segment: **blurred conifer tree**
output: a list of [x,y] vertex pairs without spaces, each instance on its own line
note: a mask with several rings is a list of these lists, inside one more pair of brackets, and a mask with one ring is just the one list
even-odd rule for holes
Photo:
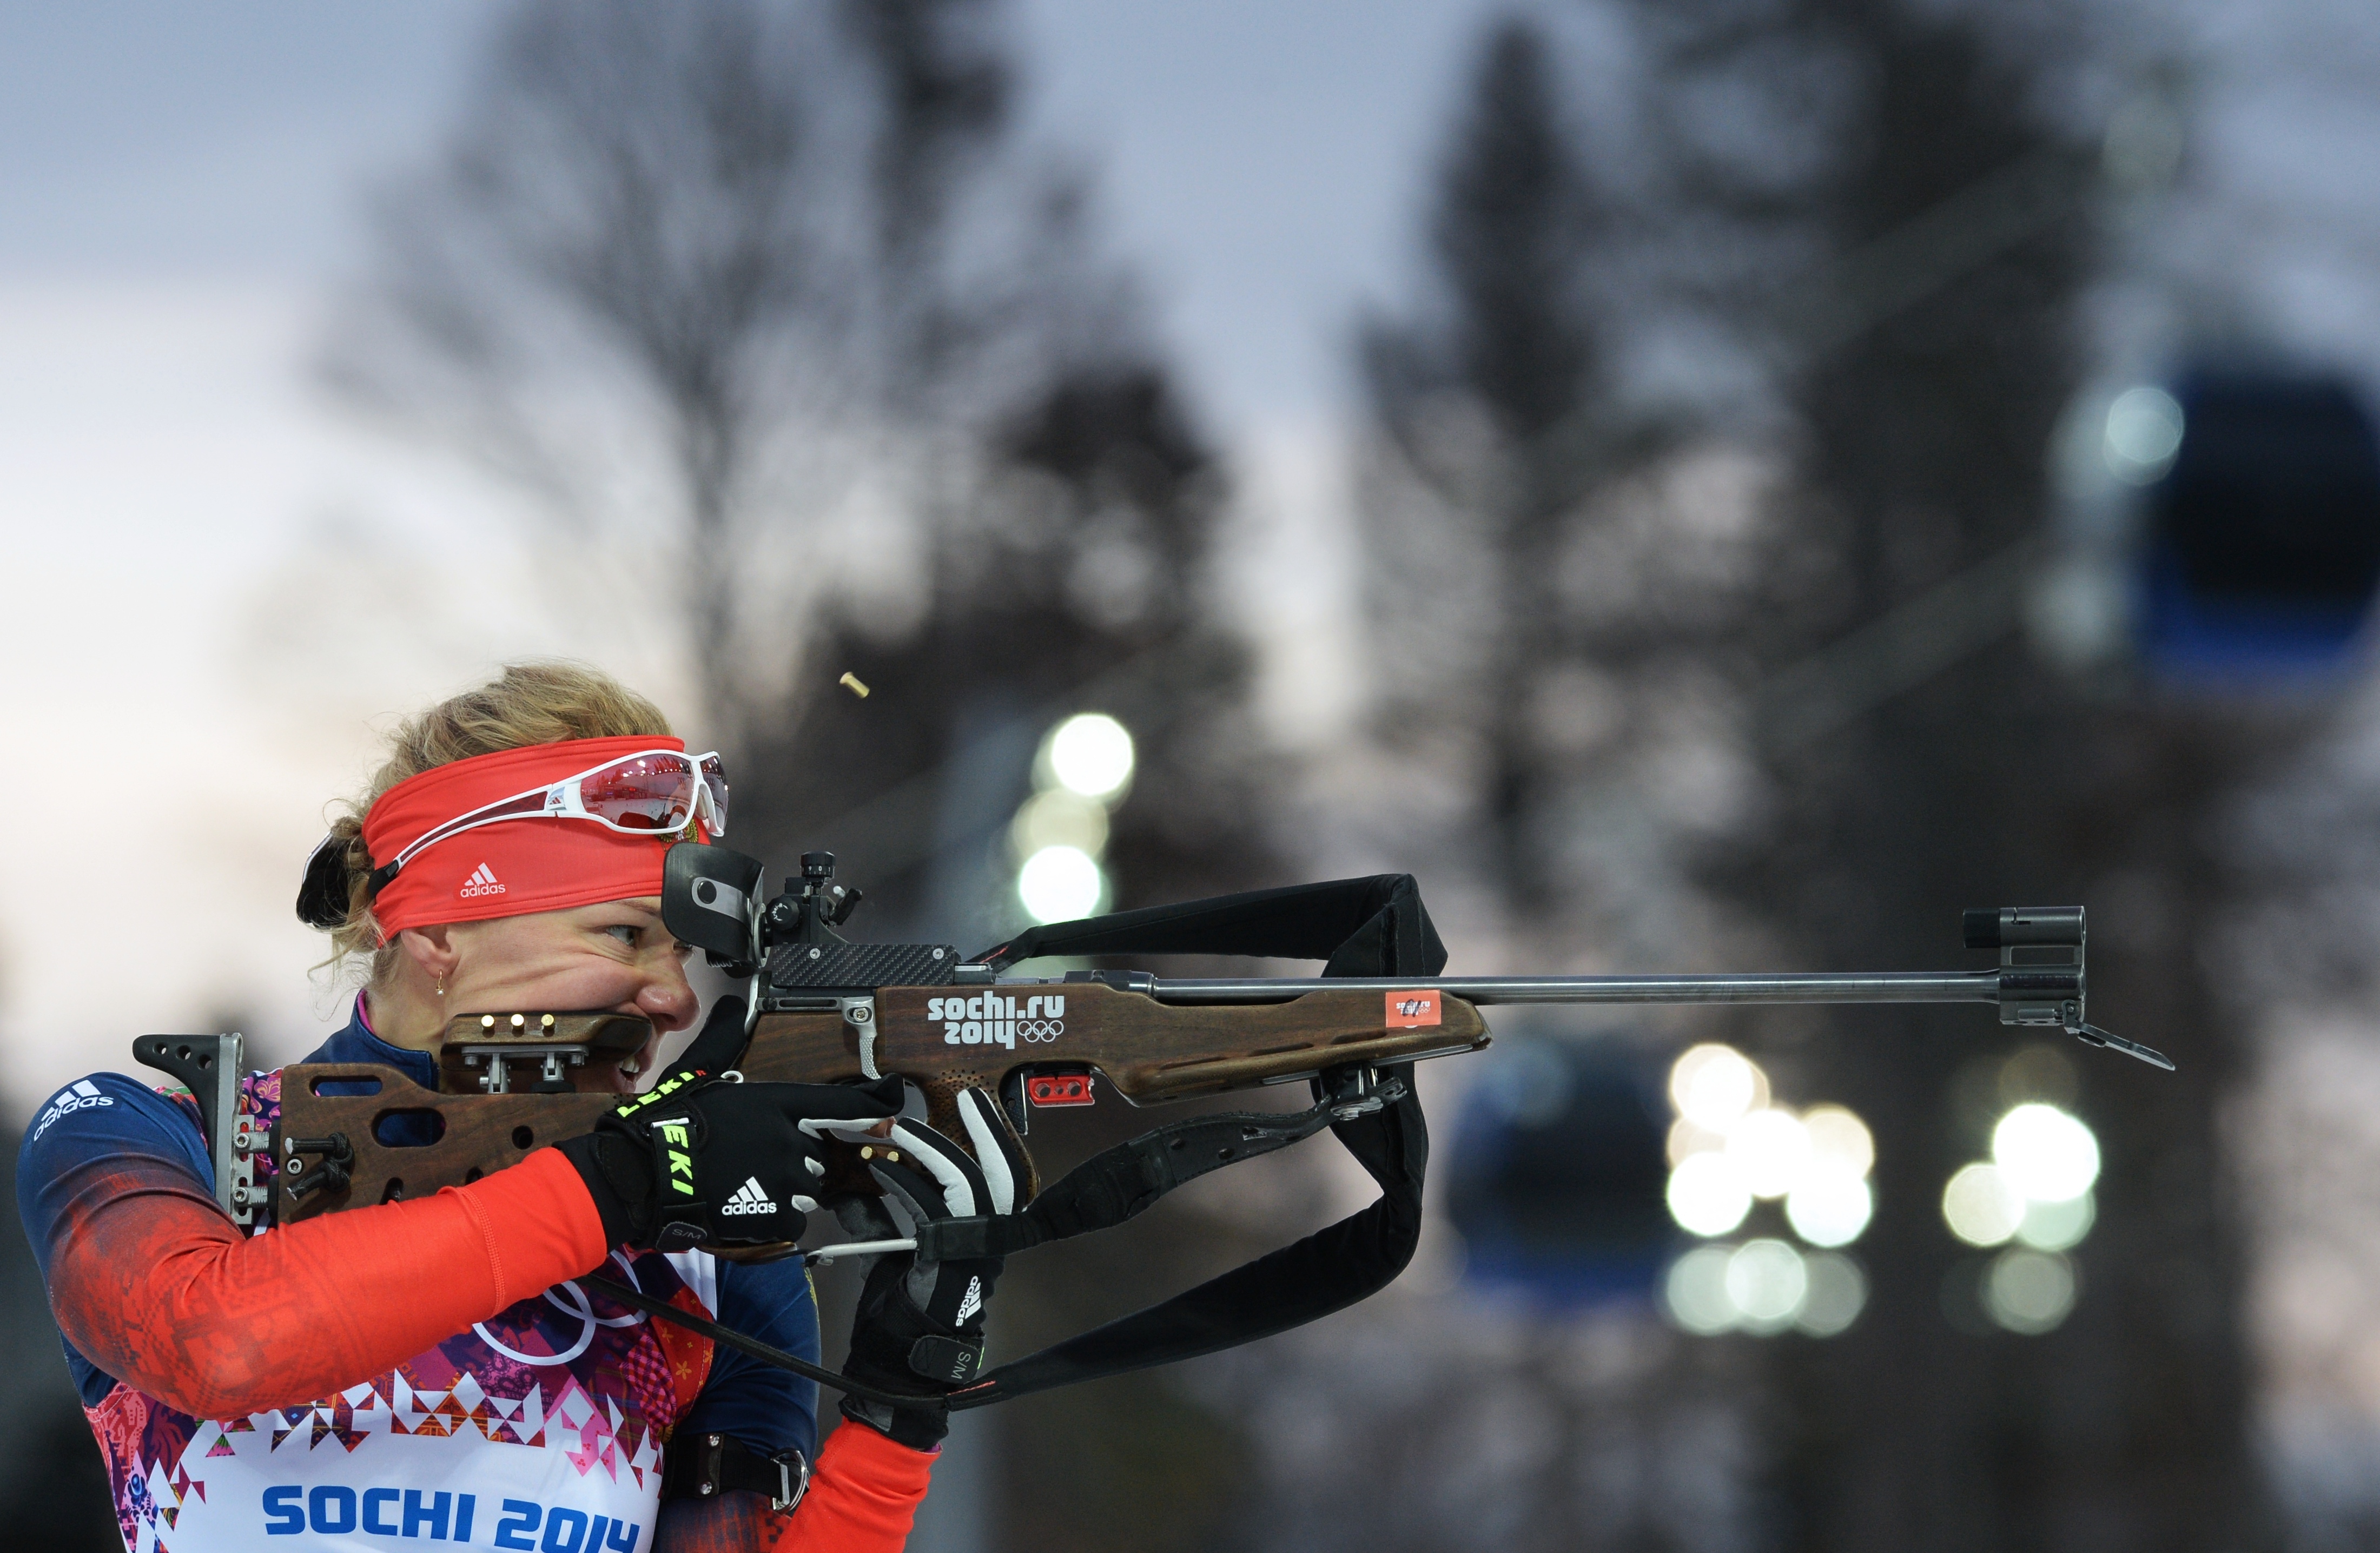
[[[2071,1320],[2047,1338],[1991,1334],[1973,1299],[1973,1263],[1939,1219],[1942,1182],[1987,1148],[1989,1117],[1968,1103],[2020,1044],[1961,1011],[1710,1016],[1697,1026],[1764,1046],[1808,1098],[1847,1100],[1876,1128],[1880,1207],[1861,1245],[1875,1288],[1863,1322],[1830,1342],[1694,1343],[1607,1392],[1552,1378],[1530,1396],[1542,1470],[1484,1478],[1467,1501],[1512,1547],[2248,1546],[2258,1524],[2239,1326],[2238,1245],[2214,1126],[2241,1047],[2202,953],[2227,881],[2209,837],[2245,784],[2293,748],[2303,720],[2241,708],[2092,698],[2027,657],[2011,586],[1991,595],[1989,629],[1958,637],[1953,606],[2044,526],[2050,429],[2083,373],[2077,309],[2097,261],[2092,38],[2049,11],[1855,0],[1626,2],[1596,12],[1635,53],[1621,107],[1578,91],[1547,26],[1510,21],[1490,30],[1437,187],[1432,291],[1407,322],[1373,327],[1366,354],[1380,433],[1365,479],[1377,599],[1399,671],[1382,697],[1388,735],[1462,795],[1441,861],[1478,856],[1511,952],[1640,965],[1767,960],[1848,969],[1956,964],[1955,912],[1969,904],[2092,903],[2094,1015],[2176,1052],[2172,1076],[2074,1048],[2084,1112],[2107,1147],[2099,1229],[2077,1254],[2086,1293]],[[1739,1403],[1755,1436],[1734,1472],[1733,1513],[1696,1519],[1664,1502],[1659,1440],[1694,1388],[1745,1379],[1744,1363],[1766,1374]],[[1345,1545],[1436,1547],[1427,1506],[1398,1499]]]

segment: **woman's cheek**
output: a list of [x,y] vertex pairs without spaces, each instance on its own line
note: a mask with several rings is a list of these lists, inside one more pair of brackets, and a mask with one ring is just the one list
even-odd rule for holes
[[546,967],[529,982],[529,994],[541,1012],[575,1012],[615,1008],[635,999],[645,979],[631,968],[599,954],[588,954]]

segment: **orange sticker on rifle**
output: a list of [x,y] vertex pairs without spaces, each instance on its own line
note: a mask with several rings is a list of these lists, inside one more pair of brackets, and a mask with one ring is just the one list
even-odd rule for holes
[[1437,989],[1404,990],[1386,993],[1386,1024],[1389,1028],[1409,1028],[1439,1025],[1440,1022],[1440,995]]
[[1027,1095],[1036,1107],[1084,1105],[1096,1104],[1089,1074],[1038,1075],[1027,1079]]

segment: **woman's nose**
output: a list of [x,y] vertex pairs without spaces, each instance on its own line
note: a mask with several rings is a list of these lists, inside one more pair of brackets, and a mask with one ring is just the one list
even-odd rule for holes
[[638,1007],[664,1033],[689,1026],[698,1008],[698,1001],[679,965],[673,958],[664,969],[657,971],[638,992]]

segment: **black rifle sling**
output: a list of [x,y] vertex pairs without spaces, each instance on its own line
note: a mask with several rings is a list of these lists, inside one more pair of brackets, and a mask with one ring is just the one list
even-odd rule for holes
[[1030,1247],[1123,1223],[1177,1187],[1223,1167],[1278,1150],[1312,1135],[1330,1122],[1334,1101],[1297,1113],[1227,1113],[1196,1117],[1167,1125],[1101,1151],[1077,1167],[1015,1214],[929,1221],[917,1227],[917,1256],[933,1262],[1012,1255]]
[[[1382,1070],[1381,1110],[1329,1125],[1382,1190],[1378,1201],[1343,1220],[1153,1306],[994,1369],[949,1399],[953,1410],[980,1406],[1074,1383],[1187,1359],[1279,1333],[1335,1312],[1377,1292],[1402,1272],[1417,1243],[1428,1140],[1408,1063]],[[1328,959],[1326,977],[1435,976],[1446,956],[1411,876],[1392,875],[1293,887],[1035,928],[980,959],[1005,965],[1036,954],[1207,952]],[[1208,1117],[1175,1124],[1093,1158],[1016,1216],[1077,1232],[1121,1222],[1191,1176],[1296,1140],[1284,1134],[1261,1150],[1229,1130],[1268,1121],[1302,1138],[1329,1120],[1330,1108],[1293,1117]],[[1244,1147],[1232,1159],[1188,1159],[1203,1128],[1223,1134],[1211,1148]]]
[[[1072,1171],[1017,1214],[941,1221],[918,1227],[919,1254],[939,1260],[1000,1256],[1124,1222],[1186,1181],[1305,1139],[1326,1125],[1381,1187],[1381,1197],[1366,1209],[1172,1298],[987,1372],[977,1383],[948,1395],[951,1409],[965,1409],[1223,1350],[1298,1327],[1363,1300],[1392,1281],[1409,1262],[1418,1239],[1428,1139],[1408,1063],[1380,1069],[1377,1111],[1334,1121],[1345,1100],[1323,1100],[1303,1113],[1231,1113],[1187,1118],[1102,1151]],[[1194,952],[1328,959],[1324,976],[1428,977],[1442,970],[1446,953],[1410,877],[1400,874],[1292,887],[1038,927],[976,960],[1002,966],[1038,955]],[[829,1386],[887,1401],[896,1399],[603,1278],[579,1280],[631,1305]]]
[[977,1407],[1062,1386],[1187,1359],[1285,1331],[1355,1304],[1393,1281],[1409,1262],[1419,1235],[1427,1135],[1406,1077],[1395,1100],[1371,1115],[1330,1126],[1380,1187],[1382,1195],[1369,1208],[1158,1304],[988,1372],[978,1383],[950,1395],[952,1409]]

